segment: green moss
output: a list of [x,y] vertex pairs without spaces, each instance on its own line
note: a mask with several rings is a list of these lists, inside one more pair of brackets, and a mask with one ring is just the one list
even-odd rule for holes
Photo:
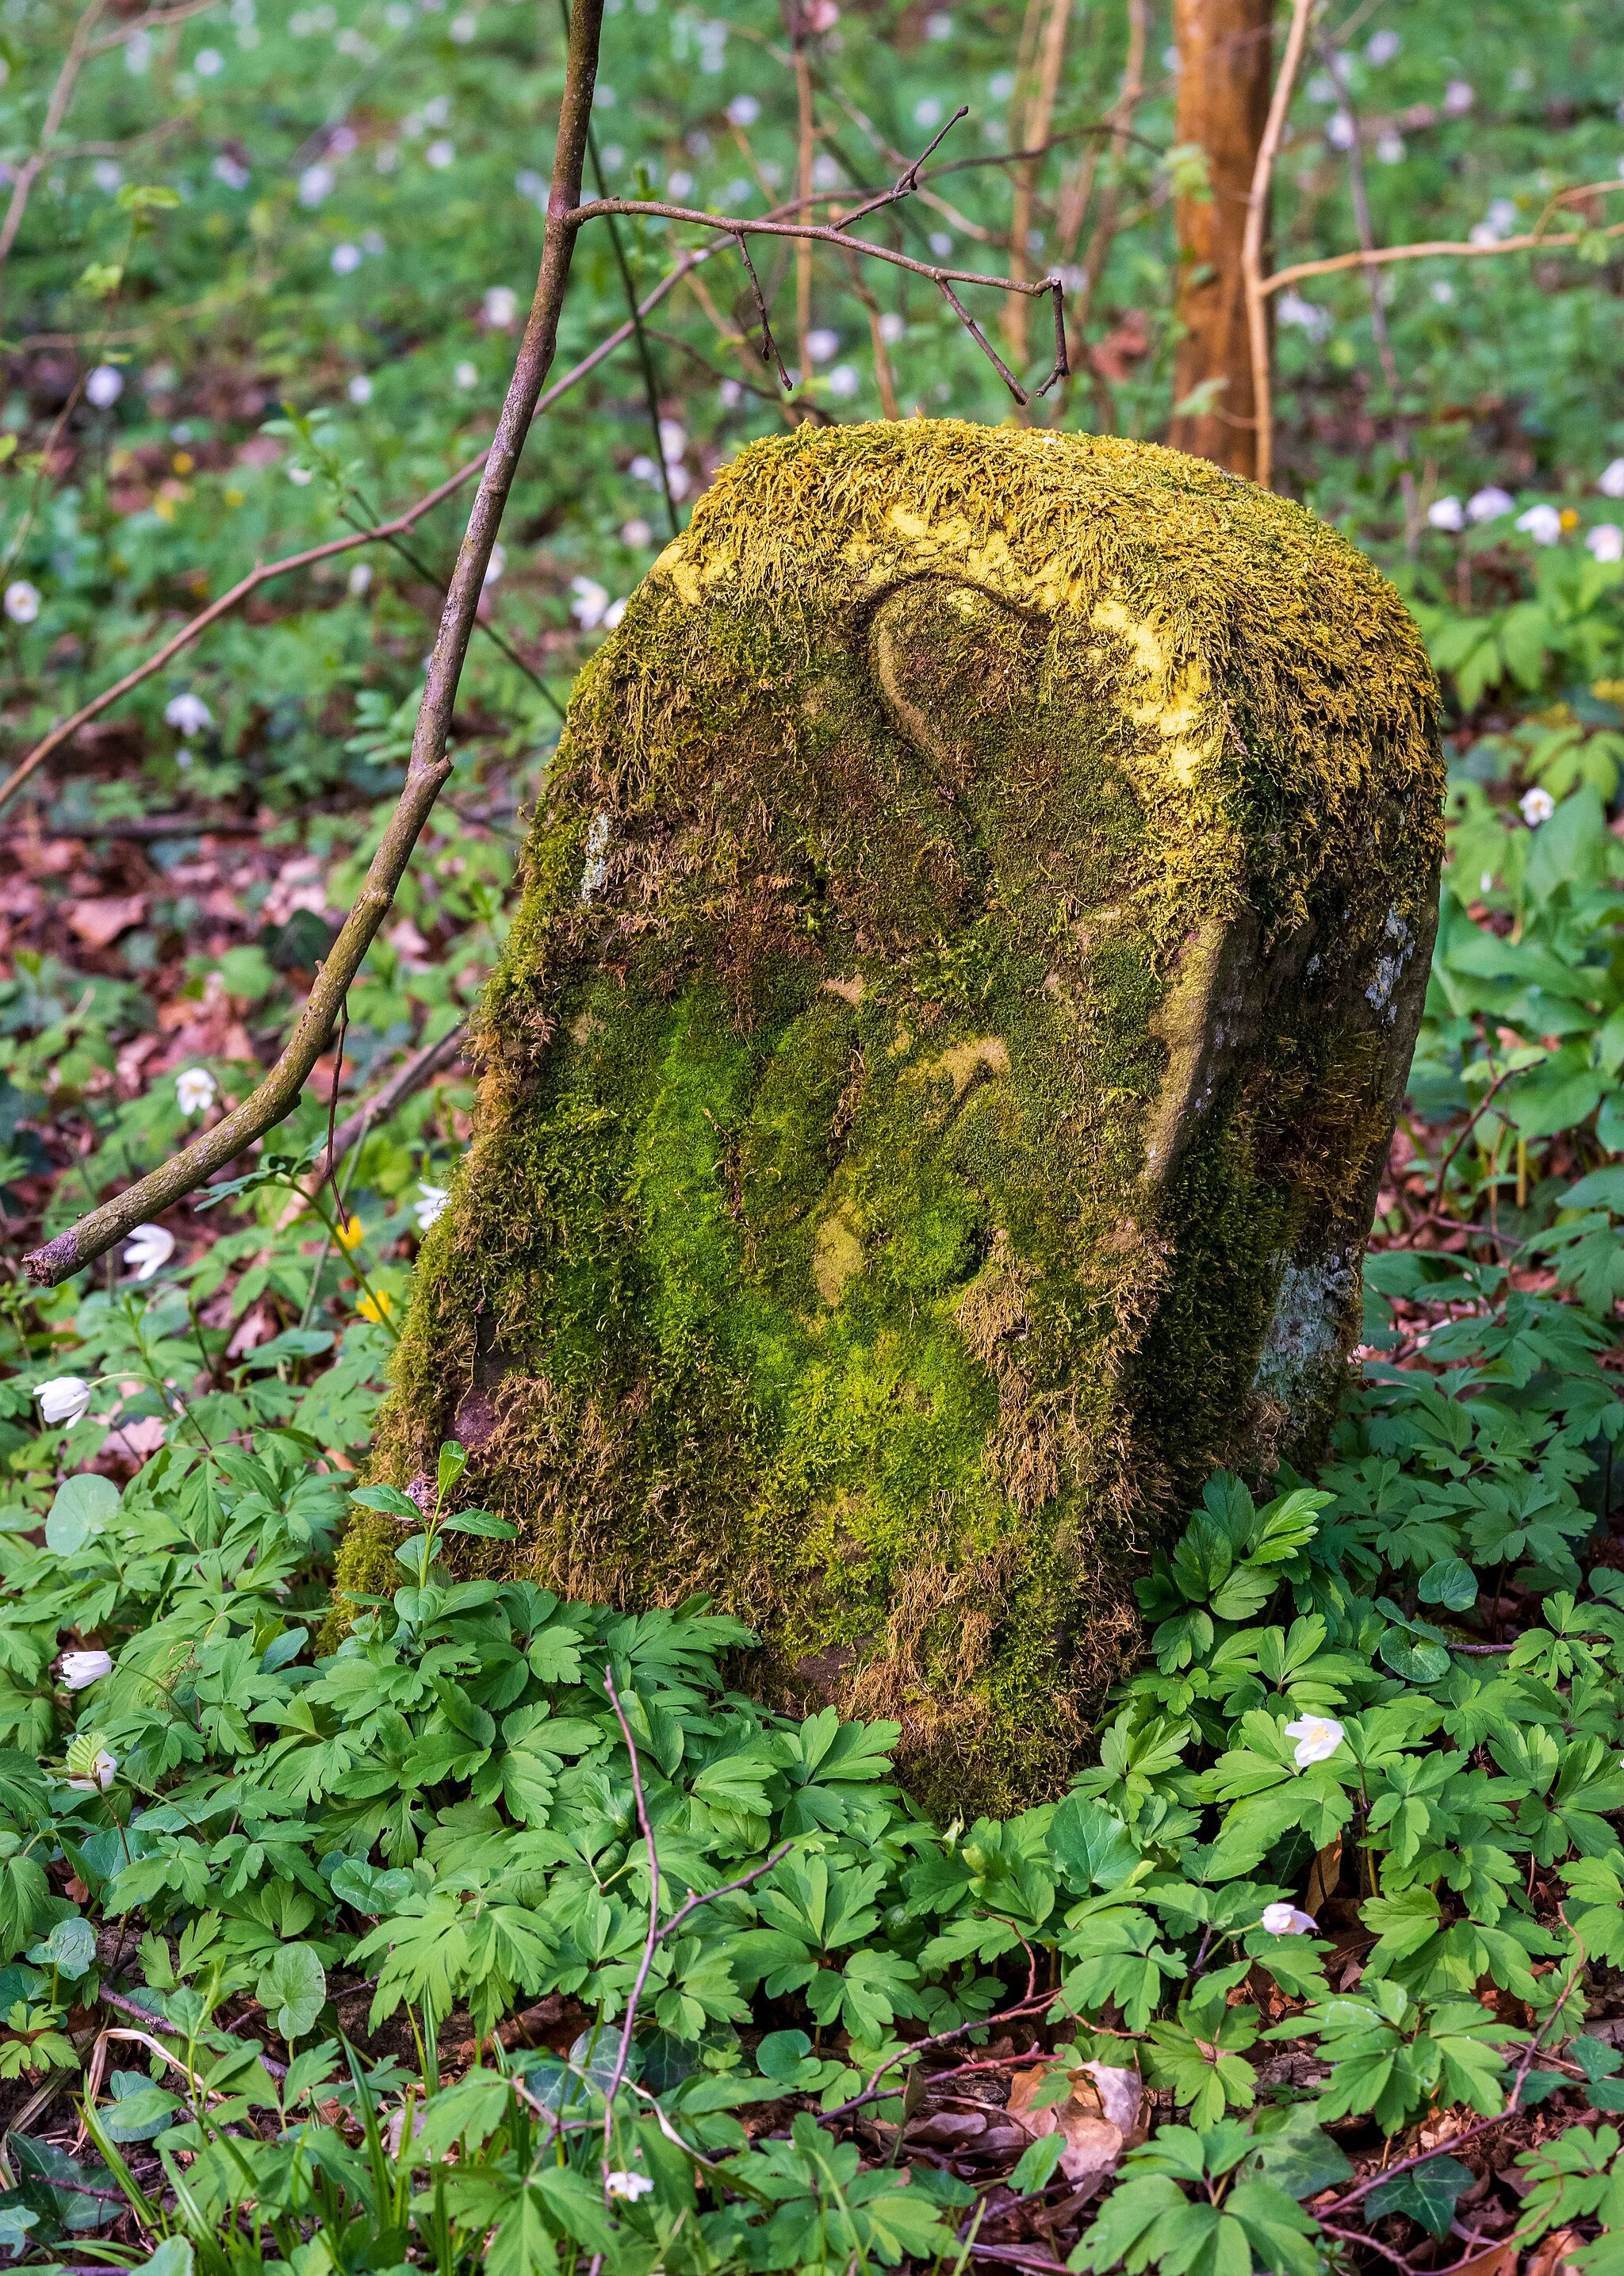
[[[487,998],[480,1127],[452,1210],[427,1239],[377,1461],[404,1483],[453,1434],[474,1450],[467,1486],[520,1525],[512,1557],[568,1592],[644,1605],[709,1589],[763,1635],[751,1678],[772,1694],[899,1715],[917,1790],[1001,1807],[1055,1787],[1130,1638],[1134,1564],[1206,1468],[1310,1445],[1357,1314],[1357,1257],[1414,1032],[1432,923],[1441,785],[1430,674],[1398,599],[1336,535],[1291,505],[1152,447],[923,422],[798,433],[743,452],[649,578],[578,686],[507,955]],[[391,1544],[360,1525],[344,1545],[344,1582],[377,1587]]]

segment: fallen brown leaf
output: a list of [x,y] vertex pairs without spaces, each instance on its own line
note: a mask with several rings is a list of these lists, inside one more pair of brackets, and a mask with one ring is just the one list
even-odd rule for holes
[[130,896],[79,899],[66,903],[69,929],[88,945],[101,949],[109,946],[119,935],[142,921],[146,909],[146,896],[139,894]]
[[1074,2072],[1071,2094],[1062,2102],[1036,2109],[1032,2106],[1040,2090],[1055,2074],[1055,2064],[1044,2062],[1013,2074],[1008,2112],[1035,2140],[1060,2130],[1067,2143],[1059,2158],[1060,2169],[1074,2188],[1093,2196],[1114,2173],[1125,2150],[1144,2137],[1141,2117],[1144,2092],[1138,2071],[1091,2062]]

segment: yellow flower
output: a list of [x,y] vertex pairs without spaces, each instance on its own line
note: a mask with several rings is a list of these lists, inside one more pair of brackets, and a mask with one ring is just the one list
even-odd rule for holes
[[1559,517],[1561,527],[1565,530],[1571,530],[1578,526],[1580,517],[1575,510],[1570,507],[1562,510]]
[[223,495],[224,504],[231,508],[237,508],[245,503],[246,493],[235,485],[225,489]]
[[392,1314],[394,1304],[392,1297],[385,1291],[379,1291],[376,1296],[369,1294],[362,1296],[356,1307],[359,1316],[376,1324],[382,1324]]
[[337,1228],[335,1236],[338,1243],[346,1253],[353,1253],[360,1244],[364,1238],[364,1229],[358,1217],[351,1216],[342,1221]]
[[175,474],[185,476],[194,469],[195,460],[190,453],[183,450],[176,452],[171,459],[171,466]]

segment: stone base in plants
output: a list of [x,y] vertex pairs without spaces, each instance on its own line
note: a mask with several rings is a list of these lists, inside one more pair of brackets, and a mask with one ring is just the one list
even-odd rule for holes
[[[1399,598],[1354,550],[1304,511],[1170,451],[1111,440],[926,422],[810,429],[750,448],[717,481],[582,676],[528,857],[524,903],[483,1010],[480,1127],[451,1208],[426,1240],[378,1454],[379,1474],[408,1484],[451,1436],[472,1451],[465,1491],[518,1524],[518,1540],[474,1554],[573,1596],[646,1607],[706,1592],[763,1637],[745,1679],[773,1696],[897,1718],[914,1790],[947,1809],[1006,1806],[1054,1792],[1135,1635],[1131,1580],[1215,1463],[1259,1472],[1316,1449],[1358,1327],[1361,1251],[1419,1018],[1435,917],[1442,781],[1430,671]],[[340,1578],[352,1589],[391,1585],[385,1521],[363,1520],[345,1541]]]

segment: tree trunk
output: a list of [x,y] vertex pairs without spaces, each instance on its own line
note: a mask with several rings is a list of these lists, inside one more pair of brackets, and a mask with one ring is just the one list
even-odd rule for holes
[[[1360,1258],[1426,988],[1442,831],[1435,687],[1417,635],[1396,596],[1343,539],[1294,505],[1146,444],[928,421],[813,430],[749,447],[719,477],[582,675],[527,854],[527,893],[482,1013],[480,1123],[450,1207],[425,1241],[375,1461],[379,1474],[428,1496],[443,1438],[469,1449],[462,1494],[512,1521],[516,1540],[460,1549],[466,1563],[639,1612],[705,1592],[762,1638],[740,1678],[778,1703],[896,1718],[911,1788],[945,1809],[1006,1809],[1062,1790],[1095,1710],[1140,1647],[1132,1582],[1215,1467],[1257,1476],[1314,1455],[1360,1328]],[[393,1521],[362,1518],[345,1543],[339,1586],[356,1594],[398,1586]]]
[[1272,0],[1175,0],[1175,33],[1180,64],[1174,141],[1198,147],[1204,156],[1209,196],[1180,194],[1174,202],[1180,274],[1175,310],[1185,332],[1175,353],[1174,403],[1197,397],[1195,406],[1172,419],[1167,440],[1172,445],[1252,479],[1256,473],[1256,414],[1242,267],[1242,245],[1254,170],[1271,102]]

